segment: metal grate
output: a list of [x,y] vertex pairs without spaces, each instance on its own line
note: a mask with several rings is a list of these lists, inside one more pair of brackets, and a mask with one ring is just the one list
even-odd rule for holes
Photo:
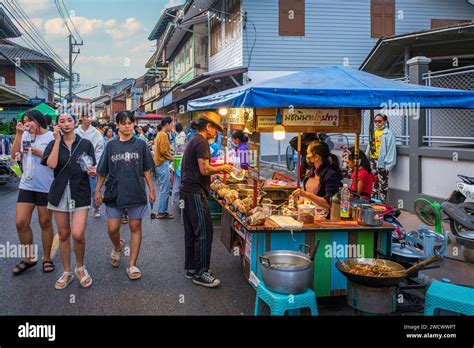
[[[427,111],[427,115],[426,134],[423,138],[424,144],[428,146],[451,146],[474,147],[474,110],[470,109],[433,109]],[[459,68],[442,71],[434,73],[430,72],[423,76],[426,85],[435,87],[470,90],[474,90],[474,66]]]
[[[403,145],[405,146],[409,144],[408,121],[408,115],[387,115],[390,129],[392,130],[396,137],[397,145]],[[368,143],[368,139],[370,122],[370,110],[364,110],[362,116],[362,124],[361,139],[361,143]],[[377,110],[375,110],[375,114],[377,114]]]

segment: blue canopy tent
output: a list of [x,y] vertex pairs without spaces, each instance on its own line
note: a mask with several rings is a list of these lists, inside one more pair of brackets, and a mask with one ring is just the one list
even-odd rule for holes
[[217,109],[219,107],[244,108],[258,108],[287,107],[291,104],[295,107],[315,107],[377,109],[389,101],[400,103],[419,103],[419,108],[474,108],[474,91],[456,90],[424,86],[390,80],[354,69],[335,66],[300,71],[286,76],[271,79],[260,83],[248,84],[187,102],[189,111]]
[[[361,119],[361,110],[368,109],[383,109],[385,105],[405,104],[418,108],[474,108],[474,91],[457,90],[424,86],[390,80],[358,70],[336,66],[330,66],[306,70],[258,83],[252,83],[223,91],[188,102],[188,111],[213,110],[221,107],[234,108],[253,108],[257,111],[270,108],[287,108],[291,106],[295,108],[339,108],[344,111],[350,110],[351,116],[356,114],[352,111],[357,110],[357,118]],[[300,132],[305,131],[300,127],[289,127],[289,129],[298,132],[298,183],[300,178],[299,167],[301,144]],[[356,133],[355,144],[356,162],[359,145],[360,124],[354,123],[352,131]],[[339,127],[341,132],[347,132],[347,128]]]

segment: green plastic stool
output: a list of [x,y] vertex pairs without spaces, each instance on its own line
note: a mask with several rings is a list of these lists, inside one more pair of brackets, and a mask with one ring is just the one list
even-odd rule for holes
[[261,312],[262,301],[266,303],[270,308],[272,316],[283,316],[287,310],[289,315],[300,315],[300,308],[310,308],[312,317],[318,315],[316,296],[313,290],[309,289],[305,292],[301,294],[291,295],[285,295],[274,292],[268,289],[261,281],[257,289],[256,300],[254,314],[255,316],[259,316]]
[[447,283],[438,281],[434,281],[427,290],[426,296],[424,314],[426,316],[431,316],[438,315],[440,310],[445,310],[470,316],[474,316],[474,289],[462,286]]

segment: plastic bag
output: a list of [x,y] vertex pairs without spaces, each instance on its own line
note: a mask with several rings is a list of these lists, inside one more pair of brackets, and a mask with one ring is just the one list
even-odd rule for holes
[[90,170],[94,167],[94,163],[92,157],[87,154],[84,151],[78,158],[77,163],[80,164],[81,168],[84,172],[86,172]]

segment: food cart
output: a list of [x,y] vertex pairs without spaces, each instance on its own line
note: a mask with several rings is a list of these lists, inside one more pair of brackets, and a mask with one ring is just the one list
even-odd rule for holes
[[[261,177],[259,159],[260,133],[273,132],[275,139],[282,139],[285,132],[298,133],[298,161],[300,157],[302,132],[355,133],[355,156],[359,148],[359,136],[362,125],[362,109],[378,109],[390,100],[400,102],[416,102],[421,107],[459,107],[463,103],[472,104],[472,93],[467,99],[466,92],[425,87],[387,80],[361,71],[339,67],[329,67],[303,71],[257,84],[246,85],[188,102],[188,109],[194,111],[218,110],[223,117],[224,133],[236,128],[249,132],[249,150],[252,158],[249,162],[248,180],[244,188],[215,182],[211,187],[212,195],[222,207],[221,228],[221,240],[229,251],[239,251],[245,276],[255,288],[263,278],[260,257],[263,253],[273,250],[300,250],[302,245],[313,245],[319,239],[320,244],[315,256],[312,287],[318,297],[346,295],[347,279],[336,267],[337,262],[348,257],[387,258],[391,257],[392,225],[383,222],[377,226],[366,226],[354,221],[340,221],[323,219],[303,220],[305,222],[290,222],[280,214],[267,214],[255,224],[255,210],[262,200],[262,192],[271,197],[276,205],[286,201],[292,190],[300,186],[299,162],[296,182],[290,183]],[[438,96],[446,97],[439,103]]]

